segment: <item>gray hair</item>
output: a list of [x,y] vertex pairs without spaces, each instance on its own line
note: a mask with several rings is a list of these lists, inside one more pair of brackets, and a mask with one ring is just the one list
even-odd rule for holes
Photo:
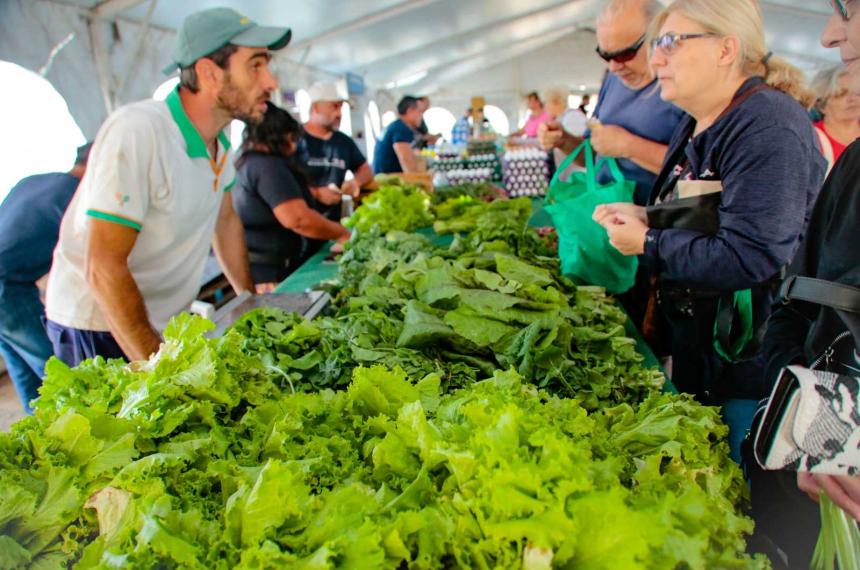
[[609,0],[605,5],[598,16],[597,20],[598,24],[603,23],[622,15],[636,8],[640,10],[649,24],[663,8],[659,0]]
[[552,87],[543,91],[542,98],[544,103],[548,103],[552,101],[559,102],[567,106],[569,91],[561,87]]
[[814,92],[817,99],[816,106],[819,111],[822,111],[828,99],[835,95],[839,90],[839,80],[848,73],[846,68],[837,64],[836,66],[828,67],[819,71],[812,80],[810,87]]

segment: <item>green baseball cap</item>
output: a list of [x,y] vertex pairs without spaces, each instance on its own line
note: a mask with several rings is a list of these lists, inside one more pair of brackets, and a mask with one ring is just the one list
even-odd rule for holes
[[164,74],[170,74],[179,67],[187,67],[199,59],[214,52],[228,44],[251,47],[266,47],[271,50],[279,50],[286,46],[291,38],[291,29],[284,27],[268,27],[260,26],[235,10],[228,8],[211,8],[191,14],[184,21],[182,27],[177,33],[176,42],[172,55],[173,63],[164,69]]

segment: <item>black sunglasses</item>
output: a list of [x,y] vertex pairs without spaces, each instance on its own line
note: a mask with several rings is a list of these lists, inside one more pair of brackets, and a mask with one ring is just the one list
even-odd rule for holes
[[601,49],[599,45],[595,48],[596,53],[604,60],[607,62],[615,61],[619,63],[625,63],[630,61],[635,58],[638,52],[644,43],[646,38],[646,34],[643,34],[636,43],[626,48],[612,52],[606,52]]

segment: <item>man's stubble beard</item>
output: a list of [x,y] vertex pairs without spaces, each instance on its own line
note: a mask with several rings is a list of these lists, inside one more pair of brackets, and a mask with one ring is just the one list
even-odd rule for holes
[[232,81],[230,74],[228,72],[225,76],[225,82],[217,97],[217,103],[220,108],[225,111],[234,119],[242,121],[248,124],[258,124],[262,121],[264,113],[258,115],[254,115],[254,109],[256,106],[256,101],[248,104],[251,108],[250,112],[242,107],[246,103],[245,98],[242,92]]

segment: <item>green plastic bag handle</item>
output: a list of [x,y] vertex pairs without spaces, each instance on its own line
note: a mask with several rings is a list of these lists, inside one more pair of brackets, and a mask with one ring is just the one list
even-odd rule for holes
[[[590,141],[587,137],[558,167],[550,183],[550,189],[554,186],[563,172],[570,166],[583,151],[585,152],[586,179],[587,191],[592,192],[597,190],[596,177],[605,164],[609,169],[616,182],[623,182],[625,179],[615,159],[611,157],[602,157],[600,161],[595,165],[593,148]],[[551,197],[547,195],[547,201]]]
[[[718,337],[718,323],[715,321],[714,330],[713,346],[718,355],[728,362],[736,362],[754,336],[752,292],[750,289],[746,289],[734,292],[733,297],[733,304],[737,311],[739,316],[739,323],[742,329],[739,337],[728,347],[723,346]],[[722,301],[721,299],[718,304],[717,314],[719,314]]]

